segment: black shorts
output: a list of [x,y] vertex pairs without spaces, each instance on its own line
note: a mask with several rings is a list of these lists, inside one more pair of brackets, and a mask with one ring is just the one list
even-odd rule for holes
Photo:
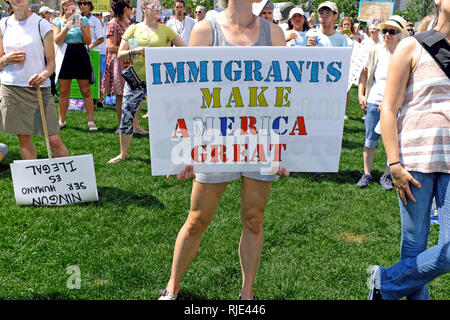
[[60,71],[58,79],[91,79],[91,71],[92,73],[90,58],[87,49],[85,45],[80,43],[81,44],[68,44],[64,57]]

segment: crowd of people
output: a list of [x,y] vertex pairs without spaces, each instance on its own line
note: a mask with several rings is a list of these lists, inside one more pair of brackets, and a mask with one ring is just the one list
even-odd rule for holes
[[[412,35],[433,31],[429,45],[441,48],[440,54],[449,59],[450,0],[435,0],[437,13],[415,24],[395,15],[384,21],[370,21],[365,28],[352,17],[343,17],[337,25],[339,11],[335,3],[326,0],[317,7],[317,12],[307,13],[299,6],[290,5],[283,8],[281,21],[274,21],[274,5],[271,1],[241,0],[220,1],[218,10],[207,11],[204,6],[197,6],[191,16],[187,14],[184,0],[174,0],[173,16],[166,21],[161,15],[163,7],[159,0],[143,0],[141,8],[132,8],[128,0],[112,0],[110,13],[98,13],[90,0],[62,0],[58,11],[44,6],[38,9],[27,1],[7,0],[9,14],[0,21],[0,64],[1,78],[0,131],[17,135],[22,159],[37,159],[37,154],[32,141],[33,135],[43,135],[36,99],[36,87],[41,87],[50,144],[55,157],[69,156],[69,152],[58,132],[65,127],[72,79],[77,79],[88,116],[88,131],[95,132],[97,127],[94,121],[95,109],[102,107],[101,97],[111,94],[115,94],[120,146],[120,154],[108,161],[111,165],[128,159],[133,134],[149,133],[139,126],[138,117],[141,104],[146,95],[146,87],[131,87],[121,75],[131,65],[141,80],[145,82],[145,47],[188,46],[261,46],[344,47],[360,44],[370,52],[358,84],[358,99],[363,112],[366,130],[363,154],[364,174],[356,184],[363,189],[372,181],[371,170],[376,148],[382,135],[387,154],[385,171],[380,180],[381,186],[387,190],[397,188],[402,217],[402,257],[399,263],[389,268],[373,267],[371,277],[371,298],[397,299],[404,296],[420,299],[429,298],[427,283],[439,275],[450,271],[449,224],[443,223],[438,246],[426,249],[431,203],[434,198],[444,222],[449,219],[449,164],[445,155],[450,150],[449,131],[450,80]],[[273,181],[290,175],[284,167],[272,175],[261,175],[255,172],[195,173],[193,166],[187,166],[176,178],[194,180],[189,214],[176,239],[171,275],[166,287],[159,295],[162,300],[176,300],[183,275],[198,251],[202,234],[211,222],[222,195],[230,181],[241,179],[241,205],[242,233],[239,251],[242,270],[242,288],[239,299],[255,299],[253,288],[263,243],[263,221],[265,208]],[[94,80],[89,50],[100,51],[101,79],[100,99],[94,101],[90,87]],[[54,87],[59,84],[58,115],[53,104]],[[0,143],[0,162],[6,156],[8,148]],[[136,16],[137,10],[142,10],[143,22],[138,22]],[[422,135],[419,130],[431,133]]]

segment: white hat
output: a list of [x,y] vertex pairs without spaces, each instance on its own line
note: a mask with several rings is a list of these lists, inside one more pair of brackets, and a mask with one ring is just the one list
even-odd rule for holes
[[111,14],[110,12],[102,12],[102,17],[105,17]]
[[291,19],[292,18],[294,14],[299,14],[303,16],[305,16],[305,15],[304,11],[300,8],[298,7],[294,7],[296,8],[292,8],[289,13],[289,18],[287,19]]
[[46,6],[42,6],[39,10],[39,13],[44,13],[48,12],[50,13],[54,13],[55,11]]
[[390,17],[387,21],[379,23],[378,28],[381,30],[387,27],[395,28],[396,29],[401,31],[404,35],[409,36],[409,34],[407,30],[406,29],[406,20],[401,17],[402,16],[395,15]]
[[322,7],[326,7],[330,9],[336,13],[337,14],[338,14],[338,10],[337,6],[334,2],[328,1],[321,3],[318,8],[317,10],[320,10]]
[[266,4],[268,0],[264,0],[258,3],[254,2],[252,5],[252,11],[254,15],[259,16],[259,15]]

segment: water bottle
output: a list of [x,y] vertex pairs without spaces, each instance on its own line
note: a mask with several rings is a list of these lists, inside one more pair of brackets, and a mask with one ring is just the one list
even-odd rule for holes
[[80,23],[78,23],[79,19],[80,19],[81,13],[78,7],[77,7],[74,14],[70,17],[70,20],[76,23],[75,25],[70,27],[71,28],[80,28]]
[[[134,49],[138,47],[139,45],[139,40],[133,37],[134,38],[132,38],[128,40],[129,46],[130,49]],[[134,61],[136,57],[132,55],[131,60]]]
[[319,44],[319,39],[317,29],[313,28],[315,29],[312,29],[311,36],[315,37],[316,45],[317,47]]

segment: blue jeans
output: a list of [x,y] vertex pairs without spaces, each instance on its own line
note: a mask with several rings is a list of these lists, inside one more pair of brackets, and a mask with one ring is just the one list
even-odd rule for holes
[[365,128],[366,132],[364,144],[365,148],[375,148],[379,145],[380,134],[375,133],[375,128],[378,123],[380,119],[380,113],[378,110],[379,105],[371,103],[367,103],[366,107],[365,120]]
[[[450,272],[450,174],[442,173],[430,173],[410,172],[413,177],[421,183],[422,188],[417,188],[410,184],[411,190],[416,200],[415,204],[409,198],[406,207],[399,198],[402,231],[401,236],[401,261],[388,268],[380,268],[381,276],[380,290],[384,299],[398,299],[405,296],[412,300],[424,300],[429,299],[428,283],[440,275]],[[430,226],[429,214],[434,196],[440,214],[440,231],[438,244],[428,249],[427,248]]]

